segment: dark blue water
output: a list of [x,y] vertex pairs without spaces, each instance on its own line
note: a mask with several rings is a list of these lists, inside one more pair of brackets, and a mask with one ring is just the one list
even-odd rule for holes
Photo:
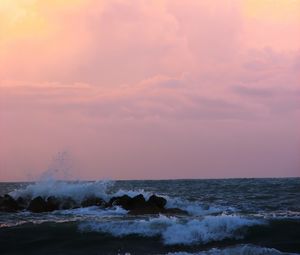
[[55,211],[50,213],[31,213],[27,211],[15,213],[8,213],[0,212],[0,254],[153,254],[282,254],[293,253],[300,254],[300,178],[291,178],[287,179],[235,179],[213,180],[181,180],[145,181],[89,182],[60,182],[50,181],[33,184],[25,183],[0,183],[0,194],[10,193],[13,197],[24,196],[34,197],[39,196],[47,197],[51,195],[63,197],[71,197],[78,201],[87,195],[95,195],[107,200],[112,196],[126,194],[133,196],[141,193],[148,198],[153,193],[165,196],[168,201],[167,206],[180,208],[189,212],[187,216],[178,215],[170,216],[129,216],[126,211],[120,208],[102,209],[94,207]]

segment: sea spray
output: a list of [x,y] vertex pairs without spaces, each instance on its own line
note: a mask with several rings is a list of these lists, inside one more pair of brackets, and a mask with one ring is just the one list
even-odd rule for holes
[[[36,182],[25,187],[10,192],[10,195],[16,199],[20,197],[25,197],[34,198],[39,196],[46,198],[53,196],[60,198],[71,198],[79,203],[85,198],[90,197],[100,197],[108,202],[110,198],[125,195],[132,197],[141,194],[145,197],[146,201],[153,193],[149,191],[145,191],[144,189],[130,190],[119,188],[115,188],[115,181],[109,180],[102,180],[90,182],[72,181],[62,181],[51,179]],[[157,195],[164,197],[167,201],[166,208],[179,208],[187,211],[190,215],[201,216],[212,214],[221,214],[225,212],[233,212],[233,208],[217,207],[213,206],[205,207],[200,203],[195,201],[193,202],[182,198],[174,197],[170,197],[166,195],[162,195],[158,193]]]
[[[27,185],[23,184],[1,183],[2,195],[16,188],[11,194],[18,196],[23,194],[47,196],[51,194],[64,197],[69,196],[80,199],[88,194],[97,194],[103,198],[107,197],[106,201],[114,195],[128,194],[132,196],[140,193],[146,196],[150,194],[164,195],[168,202],[167,207],[176,206],[189,211],[189,215],[179,215],[175,217],[147,215],[128,215],[126,210],[116,206],[105,208],[97,206],[40,213],[34,213],[27,211],[21,211],[14,213],[0,212],[0,237],[0,253],[7,254],[14,250],[16,241],[22,253],[25,248],[29,249],[29,253],[44,253],[46,249],[51,255],[61,248],[67,254],[76,254],[80,248],[88,254],[123,254],[127,252],[134,254],[163,254],[181,252],[185,255],[190,254],[229,255],[233,254],[254,255],[267,255],[300,253],[299,242],[300,238],[299,205],[299,190],[300,178],[296,179],[279,179],[275,181],[280,185],[274,185],[274,179],[259,179],[251,180],[245,179],[212,181],[208,180],[148,181],[119,181],[71,182],[50,180]],[[205,197],[212,197],[217,198],[208,203],[205,203]],[[43,244],[43,250],[35,250]],[[264,193],[264,199],[259,198]]]
[[77,181],[75,182],[71,182],[51,180],[45,181],[40,181],[33,184],[29,184],[26,188],[15,190],[9,193],[15,198],[22,197],[27,197],[34,198],[40,196],[46,198],[52,196],[60,198],[66,198],[70,197],[76,201],[81,202],[85,197],[94,196],[101,197],[107,200],[109,196],[107,192],[109,188],[113,186],[115,182],[107,180],[91,182],[81,182]]
[[205,251],[193,253],[185,252],[176,252],[165,254],[168,255],[298,255],[295,253],[289,253],[281,252],[275,249],[246,244],[247,245],[238,245],[231,247],[221,249],[215,248]]
[[126,220],[111,222],[97,222],[97,221],[81,223],[79,226],[79,231],[86,232],[92,231],[97,232],[109,233],[114,236],[119,237],[134,234],[149,237],[159,235],[162,237],[164,243],[169,245],[182,244],[194,244],[192,243],[204,244],[213,241],[219,241],[228,238],[241,239],[244,233],[243,229],[250,226],[264,224],[262,220],[249,219],[237,216],[228,216],[224,215],[220,216],[207,216],[201,219],[182,219],[175,217],[169,217],[161,215],[157,218],[143,219]]
[[55,156],[54,155],[47,169],[43,172],[40,175],[37,179],[38,182],[46,182],[52,180],[52,181],[57,180],[70,180],[74,179],[72,172],[73,168],[73,166],[70,154],[68,151],[60,151],[62,152],[58,152]]

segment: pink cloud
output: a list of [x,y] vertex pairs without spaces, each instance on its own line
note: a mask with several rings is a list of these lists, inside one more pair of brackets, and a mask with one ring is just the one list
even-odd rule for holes
[[[241,3],[234,1],[230,4],[226,1],[199,2],[195,1],[163,1],[159,2],[140,1],[136,3],[128,1],[87,1],[78,5],[58,7],[40,5],[36,6],[50,27],[45,34],[16,38],[5,44],[0,44],[0,138],[2,142],[0,149],[0,179],[27,179],[27,173],[36,176],[47,167],[51,157],[59,151],[66,150],[73,154],[74,176],[80,178],[177,178],[275,176],[299,176],[299,154],[300,144],[299,123],[300,112],[299,79],[300,53],[294,44],[280,44],[278,39],[274,44],[267,38],[268,32],[259,43],[245,41],[260,24],[255,25],[242,11]],[[278,37],[274,31],[279,21],[267,24],[273,28],[270,38]],[[286,35],[285,41],[298,38]],[[0,33],[0,39],[6,35]]]

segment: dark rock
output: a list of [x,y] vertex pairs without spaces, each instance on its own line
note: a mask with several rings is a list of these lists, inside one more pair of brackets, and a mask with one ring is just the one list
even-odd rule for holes
[[7,194],[2,197],[0,197],[0,211],[10,212],[14,212],[19,210],[20,209],[18,205],[18,204],[15,199],[10,196],[10,195]]
[[18,197],[16,201],[20,209],[26,209],[28,207],[30,200],[29,198],[19,197]]
[[136,209],[141,209],[147,207],[146,201],[143,195],[141,194],[140,194],[136,196],[131,199],[130,204],[130,208],[131,210]]
[[144,198],[141,194],[131,199],[130,204],[129,214],[131,215],[135,215],[156,214],[177,215],[185,215],[189,214],[185,211],[178,208],[165,208],[167,201],[165,198],[154,195],[153,195],[149,198],[147,202],[146,203]]
[[177,215],[185,215],[189,214],[185,211],[178,208],[165,208],[165,206],[167,202],[165,198],[154,195],[153,195],[149,198],[147,202],[142,194],[140,194],[132,198],[127,195],[124,195],[120,197],[114,197],[109,201],[109,205],[112,206],[117,205],[129,211],[128,214],[133,215],[158,214]]
[[153,195],[148,199],[147,203],[152,206],[157,206],[159,208],[163,209],[165,206],[167,202],[167,200],[165,198],[154,195]]
[[69,209],[74,209],[79,207],[75,200],[73,200],[73,199],[69,197],[64,199],[61,202],[60,209],[66,210]]
[[112,197],[108,202],[108,206],[110,207],[114,205],[114,203],[117,203],[115,201],[120,197]]
[[156,195],[151,196],[147,202],[146,202],[144,197],[141,193],[140,195],[133,197],[130,202],[130,209],[129,214],[134,215],[154,214],[158,214],[163,212],[166,201],[164,198],[155,196]]
[[127,195],[124,195],[120,197],[112,197],[109,202],[108,204],[111,206],[120,206],[124,209],[126,210],[130,210],[131,206],[130,203],[132,199],[132,198]]
[[60,199],[59,199],[54,196],[50,196],[49,198],[48,196],[46,203],[46,207],[47,211],[50,211],[59,210],[61,202]]
[[103,199],[96,197],[87,197],[89,198],[85,198],[81,203],[82,208],[83,207],[96,206],[103,206],[105,205],[105,201]]
[[146,206],[146,202],[144,196],[141,194],[138,195],[132,198],[127,195],[124,195],[120,197],[115,197],[111,198],[108,204],[111,206],[120,206],[124,209],[127,210],[131,210],[145,207]]
[[46,212],[47,210],[47,205],[46,201],[41,197],[39,196],[31,200],[27,209],[30,211],[37,213]]

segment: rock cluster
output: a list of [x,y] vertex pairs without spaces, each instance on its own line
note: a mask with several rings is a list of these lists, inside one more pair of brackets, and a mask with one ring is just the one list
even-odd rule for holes
[[1,211],[14,212],[20,209],[20,207],[16,200],[14,199],[10,196],[6,194],[2,197],[0,197],[0,209]]
[[132,197],[126,195],[113,197],[108,201],[98,197],[93,196],[87,197],[79,203],[74,200],[70,197],[60,198],[53,196],[46,198],[40,196],[33,198],[20,197],[16,199],[7,194],[0,197],[0,211],[9,212],[16,212],[22,210],[27,210],[36,213],[49,212],[59,210],[73,209],[82,207],[97,206],[101,208],[109,208],[115,206],[119,206],[128,211],[130,215],[159,214],[165,214],[169,215],[180,214],[187,214],[187,212],[178,208],[165,208],[167,202],[165,198],[159,196],[153,195],[147,200],[145,198],[142,194]]

